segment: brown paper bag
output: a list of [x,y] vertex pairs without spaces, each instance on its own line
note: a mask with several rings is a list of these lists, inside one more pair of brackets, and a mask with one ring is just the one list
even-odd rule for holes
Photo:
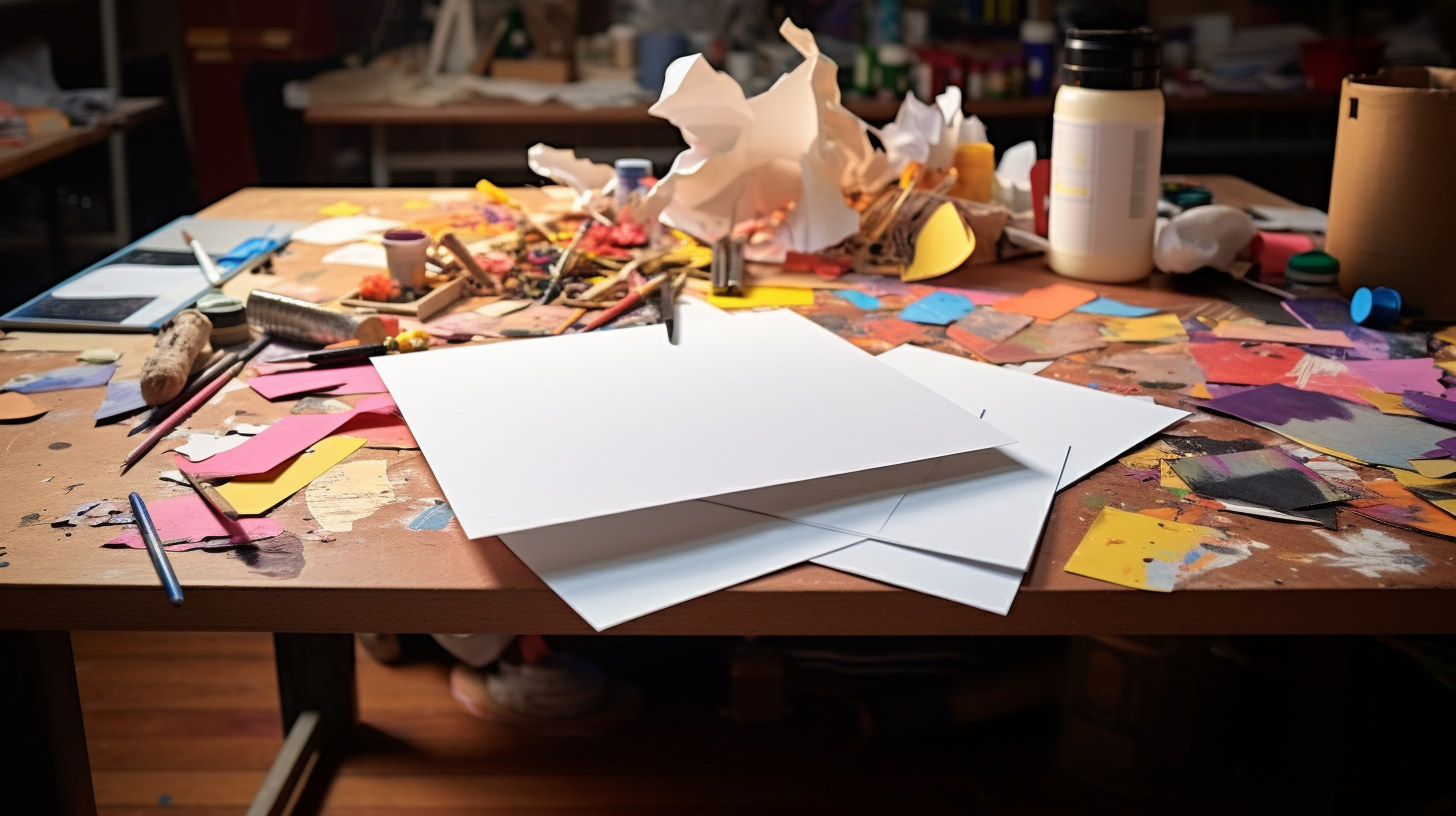
[[1326,250],[1340,261],[1340,287],[1347,296],[1360,286],[1386,286],[1402,293],[1404,315],[1435,319],[1456,319],[1456,147],[1456,69],[1403,66],[1384,69],[1375,74],[1345,78],[1343,85],[1330,199]]

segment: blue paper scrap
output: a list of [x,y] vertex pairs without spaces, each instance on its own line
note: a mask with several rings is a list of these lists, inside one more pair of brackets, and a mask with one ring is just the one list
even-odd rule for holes
[[948,325],[973,311],[975,307],[970,299],[962,295],[937,291],[908,305],[899,313],[899,317],[904,320],[918,323],[936,325]]
[[139,379],[114,380],[108,382],[106,395],[102,404],[93,415],[93,419],[99,422],[146,408],[146,402],[142,396]]
[[17,376],[3,385],[0,389],[27,394],[80,388],[95,387],[107,384],[117,369],[117,364],[98,365],[84,364],[36,373]]
[[834,294],[860,309],[869,310],[876,310],[881,308],[881,302],[879,298],[861,291],[849,289],[836,290]]
[[454,516],[453,511],[447,503],[441,503],[424,509],[409,522],[408,528],[412,530],[443,530]]
[[1161,310],[1156,308],[1137,306],[1105,297],[1099,297],[1092,301],[1077,307],[1074,311],[1082,313],[1121,317],[1141,317],[1156,313]]

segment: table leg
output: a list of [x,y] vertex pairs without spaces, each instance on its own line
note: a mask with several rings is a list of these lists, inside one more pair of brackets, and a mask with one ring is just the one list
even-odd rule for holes
[[377,188],[389,188],[391,181],[388,159],[386,125],[374,124],[370,126],[370,161],[371,185]]
[[0,631],[0,758],[0,813],[70,816],[95,816],[96,809],[70,637],[66,631]]
[[276,816],[295,812],[306,813],[318,809],[320,796],[353,734],[357,719],[354,640],[351,634],[274,634],[274,640],[281,709],[286,738],[246,816]]

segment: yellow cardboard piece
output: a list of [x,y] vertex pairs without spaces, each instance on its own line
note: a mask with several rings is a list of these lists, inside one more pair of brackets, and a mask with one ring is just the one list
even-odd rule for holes
[[1103,332],[1106,337],[1122,342],[1173,342],[1187,340],[1187,335],[1179,318],[1173,313],[1162,313],[1144,317],[1134,318],[1108,318],[1103,325]]
[[366,439],[343,436],[330,436],[313,445],[311,449],[297,456],[270,472],[255,476],[239,477],[216,489],[241,515],[261,515],[303,488],[364,445]]
[[1197,383],[1189,390],[1189,395],[1195,398],[1209,400],[1214,399],[1208,390],[1206,384],[1202,383]]
[[[1171,467],[1166,460],[1160,461],[1161,486],[1167,489],[1174,490],[1180,490],[1192,493],[1193,491],[1187,484]],[[1178,458],[1180,457],[1174,456],[1168,458]]]
[[1434,339],[1447,343],[1456,344],[1456,326],[1451,326],[1433,335]]
[[1177,579],[1212,565],[1217,556],[1213,551],[1196,552],[1202,543],[1217,543],[1224,540],[1222,534],[1214,528],[1177,522],[1104,507],[1064,567],[1067,572],[1142,590],[1171,592]]
[[[1135,469],[1150,469],[1155,468],[1164,469],[1163,460],[1181,458],[1179,454],[1167,450],[1159,443],[1120,458],[1119,462],[1127,467]],[[1166,472],[1173,473],[1169,468]]]
[[814,290],[809,289],[769,286],[755,286],[746,289],[742,297],[715,296],[710,294],[703,297],[706,302],[718,308],[726,309],[762,307],[806,306],[814,304]]
[[1402,395],[1391,394],[1374,390],[1361,390],[1359,395],[1368,401],[1381,412],[1386,414],[1406,416],[1423,416],[1404,405]]
[[1436,365],[1451,374],[1456,374],[1456,360],[1452,360],[1448,361],[1438,361]]
[[1456,475],[1456,460],[1448,458],[1432,459],[1410,460],[1410,464],[1421,476],[1433,479],[1448,480]]
[[318,212],[322,215],[329,217],[334,217],[355,215],[363,212],[363,207],[354,203],[342,200],[320,208]]
[[940,205],[922,227],[916,238],[913,260],[901,275],[902,281],[919,281],[944,275],[960,267],[974,252],[976,245],[976,237],[966,224],[954,205],[948,202]]

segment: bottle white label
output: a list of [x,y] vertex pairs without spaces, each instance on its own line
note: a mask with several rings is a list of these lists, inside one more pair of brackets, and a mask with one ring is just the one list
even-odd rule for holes
[[1049,227],[1048,240],[1057,249],[1095,254],[1130,255],[1150,251],[1156,212],[1162,136],[1161,123],[1100,122],[1055,115],[1053,129]]

